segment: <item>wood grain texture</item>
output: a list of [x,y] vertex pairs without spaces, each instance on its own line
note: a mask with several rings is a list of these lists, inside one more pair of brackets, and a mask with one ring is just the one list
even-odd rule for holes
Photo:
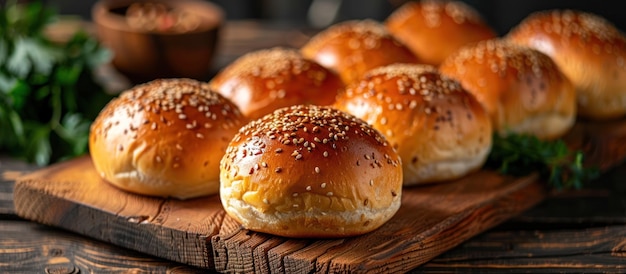
[[[225,214],[216,195],[187,201],[153,198],[123,192],[101,180],[94,170],[90,158],[85,157],[58,164],[19,178],[15,186],[15,206],[17,214],[23,218],[66,229],[103,241],[181,263],[226,272],[318,273],[325,272],[376,272],[381,273],[407,271],[425,263],[444,252],[524,211],[542,201],[548,193],[535,174],[519,178],[503,176],[492,171],[483,170],[450,183],[404,188],[401,208],[391,220],[378,230],[359,237],[325,240],[287,239],[245,230]],[[621,162],[626,154],[626,122],[617,121],[605,124],[577,125],[566,139],[572,146],[589,152],[588,163],[605,170]]]
[[170,260],[205,268],[213,268],[210,249],[206,247],[207,237],[218,233],[224,213],[217,199],[191,200],[183,202],[130,194],[122,191],[102,181],[96,173],[89,157],[84,157],[63,163],[29,174],[15,184],[14,197],[16,212],[20,217],[63,228],[110,243]]
[[19,220],[3,221],[0,225],[0,244],[1,248],[0,257],[0,273],[181,273],[207,273],[207,270],[168,261],[104,243],[75,234],[31,222]]
[[21,217],[72,231],[110,243],[170,260],[204,268],[240,272],[265,271],[290,273],[351,271],[407,271],[427,261],[473,236],[525,210],[543,199],[545,191],[534,175],[522,178],[505,177],[489,171],[481,171],[451,183],[405,189],[403,193],[403,204],[396,216],[380,229],[360,237],[332,240],[303,240],[283,239],[242,229],[234,220],[225,215],[217,196],[208,197],[185,201],[147,197],[124,192],[102,181],[95,171],[89,157],[82,157],[41,170],[20,178],[16,183],[14,196],[16,212]]
[[481,272],[500,273],[505,269],[514,269],[532,271],[541,271],[547,273],[626,273],[626,225],[616,225],[607,227],[595,227],[584,229],[558,230],[517,230],[495,231],[478,236],[470,242],[464,243],[447,253],[429,262],[419,269],[413,273],[428,273],[435,270],[445,272]]
[[0,156],[0,215],[11,215],[15,214],[12,192],[13,194],[14,181],[19,177],[27,173],[36,169],[37,167],[33,165],[25,163],[25,162],[12,159],[5,156]]

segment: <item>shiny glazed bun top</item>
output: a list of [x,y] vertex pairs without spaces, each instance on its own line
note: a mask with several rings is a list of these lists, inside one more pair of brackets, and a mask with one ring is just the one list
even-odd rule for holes
[[483,19],[477,10],[461,1],[428,0],[411,1],[404,4],[390,15],[385,22],[386,26],[394,36],[408,47],[425,63],[437,66],[448,56],[463,46],[480,41],[497,37],[496,33]]
[[507,34],[506,38],[514,43],[532,47],[550,56],[557,64],[563,73],[572,81],[576,88],[578,105],[578,115],[594,119],[609,119],[621,117],[626,114],[626,39],[623,33],[612,24],[598,15],[572,10],[551,10],[534,13],[528,16]]
[[270,113],[278,108],[301,104],[329,105],[333,103],[337,93],[344,90],[344,84],[336,73],[311,60],[305,59],[297,49],[278,47],[254,51],[240,57],[217,74],[210,82],[211,87],[234,102],[247,117],[254,119]]
[[400,206],[402,186],[402,172],[400,159],[394,149],[388,145],[383,136],[363,121],[341,111],[327,107],[299,105],[280,109],[243,127],[234,138],[221,162],[221,200],[227,213],[248,229],[289,237],[340,237],[363,234],[379,227],[393,216]]
[[576,117],[576,94],[572,84],[550,57],[534,49],[509,43],[503,40],[487,40],[463,48],[448,58],[439,68],[442,73],[456,79],[482,103],[489,113],[495,130],[501,133],[514,132],[534,135],[542,139],[555,139],[564,135],[574,124]]
[[346,84],[359,79],[367,71],[376,67],[397,63],[416,63],[420,61],[407,47],[391,35],[382,23],[368,19],[364,20],[354,20],[341,22],[331,26],[312,37],[301,49],[303,55],[337,72]]
[[338,96],[335,107],[363,119],[384,135],[392,146],[396,148],[402,159],[404,179],[404,186],[440,182],[461,177],[482,167],[491,148],[492,129],[488,115],[480,103],[455,80],[441,75],[432,65],[395,64],[377,68],[369,72],[360,80],[348,86],[345,93]]
[[136,86],[124,92],[105,107],[91,126],[89,145],[91,156],[95,167],[104,180],[124,190],[140,194],[183,199],[218,193],[219,188],[219,162],[225,152],[227,145],[236,133],[247,121],[234,104],[217,93],[210,90],[208,85],[191,79],[163,79]]

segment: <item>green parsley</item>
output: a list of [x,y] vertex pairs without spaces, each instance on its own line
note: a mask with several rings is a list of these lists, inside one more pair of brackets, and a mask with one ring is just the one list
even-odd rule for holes
[[112,98],[96,80],[93,72],[96,67],[110,60],[110,52],[99,44],[96,39],[81,31],[77,32],[67,41],[61,44],[50,41],[44,34],[45,28],[58,19],[57,14],[51,9],[36,1],[25,4],[18,4],[14,1],[8,1],[0,11],[0,153],[41,165],[44,165],[83,154],[87,152],[89,128],[90,124],[107,102]]
[[528,135],[512,133],[502,137],[498,134],[494,134],[493,141],[493,145],[485,166],[496,169],[502,173],[517,176],[521,176],[529,174],[533,172],[538,172],[543,178],[547,180],[548,185],[556,189],[579,189],[583,187],[583,184],[595,178],[599,175],[598,169],[584,166],[583,164],[584,156],[582,151],[572,151],[563,140],[543,141],[532,135]]

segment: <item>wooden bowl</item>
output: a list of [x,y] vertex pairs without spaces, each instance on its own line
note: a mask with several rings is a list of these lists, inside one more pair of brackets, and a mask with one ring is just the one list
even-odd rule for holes
[[92,16],[98,36],[103,45],[111,49],[114,54],[112,64],[118,71],[126,76],[133,82],[143,82],[160,78],[167,78],[184,77],[204,80],[209,77],[212,59],[215,53],[220,30],[224,19],[224,14],[220,7],[205,1],[195,0],[168,1],[164,0],[143,0],[139,1],[125,0],[101,0],[92,7]]

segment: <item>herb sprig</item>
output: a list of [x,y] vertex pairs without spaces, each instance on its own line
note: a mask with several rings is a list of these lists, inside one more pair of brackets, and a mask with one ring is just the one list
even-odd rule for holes
[[585,167],[583,164],[584,156],[582,151],[572,151],[563,140],[543,141],[532,135],[510,133],[503,136],[494,133],[492,150],[489,155],[486,166],[496,169],[502,173],[517,176],[527,175],[533,172],[539,172],[541,176],[547,180],[548,185],[556,189],[581,189],[585,183],[595,178],[599,175],[599,169],[591,167]]
[[110,52],[99,44],[97,40],[82,31],[75,33],[69,40],[62,43],[51,42],[44,34],[45,28],[58,19],[56,12],[37,1],[26,4],[18,4],[14,1],[8,1],[0,11],[0,153],[43,165],[87,153],[89,126],[102,107],[112,98],[96,80],[93,72],[96,67],[110,60]]

